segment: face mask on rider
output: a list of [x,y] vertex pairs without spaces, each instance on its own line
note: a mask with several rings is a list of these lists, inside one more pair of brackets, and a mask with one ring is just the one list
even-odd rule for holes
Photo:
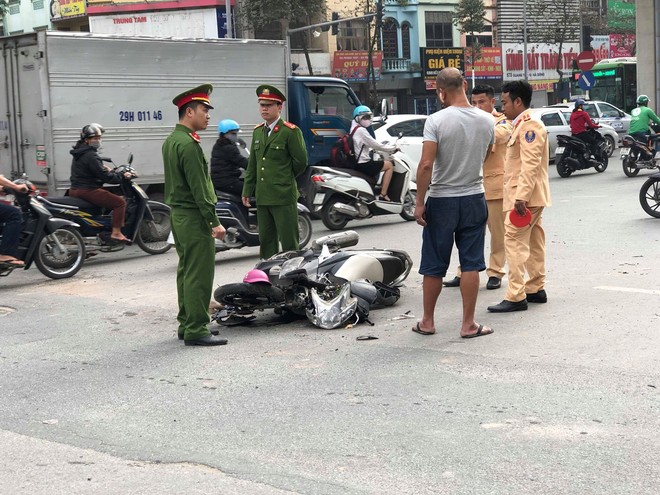
[[366,128],[372,125],[372,119],[370,118],[365,118],[360,120],[360,125]]
[[100,149],[101,145],[101,141],[99,140],[94,140],[96,141],[90,141],[88,145],[96,150]]
[[227,139],[233,143],[236,143],[238,139],[238,137],[237,133],[231,132],[226,134],[225,135],[225,136]]

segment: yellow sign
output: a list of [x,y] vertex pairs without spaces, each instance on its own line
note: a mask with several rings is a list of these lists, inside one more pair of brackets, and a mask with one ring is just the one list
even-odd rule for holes
[[86,13],[85,4],[85,0],[51,0],[50,5],[50,13],[52,19],[59,19],[68,17],[72,17],[84,15]]

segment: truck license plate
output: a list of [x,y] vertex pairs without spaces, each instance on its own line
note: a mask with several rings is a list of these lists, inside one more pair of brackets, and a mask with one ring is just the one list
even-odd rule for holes
[[556,156],[558,154],[563,154],[565,148],[563,147],[557,147],[555,151]]
[[625,148],[621,148],[620,153],[620,157],[624,157],[628,156],[630,152],[630,148],[624,147]]

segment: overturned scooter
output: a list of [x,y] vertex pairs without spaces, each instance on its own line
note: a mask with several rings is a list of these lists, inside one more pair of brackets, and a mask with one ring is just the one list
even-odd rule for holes
[[306,316],[315,325],[321,328],[336,328],[366,318],[371,308],[394,304],[399,297],[399,285],[409,275],[413,262],[405,251],[388,249],[343,250],[358,243],[359,237],[354,230],[325,236],[314,241],[310,249],[280,253],[257,264],[241,283],[228,284],[218,287],[214,293],[214,299],[224,307],[213,318],[221,324],[234,324],[250,321],[255,311],[273,309],[277,314]]

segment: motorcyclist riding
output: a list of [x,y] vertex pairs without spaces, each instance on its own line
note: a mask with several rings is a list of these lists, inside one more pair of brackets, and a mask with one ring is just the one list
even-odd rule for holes
[[[120,183],[121,176],[105,166],[97,151],[100,147],[102,135],[105,131],[101,124],[93,123],[83,127],[78,141],[70,152],[73,157],[71,168],[71,187],[69,191],[69,196],[80,198],[102,208],[108,208],[112,210],[112,231],[110,236],[111,240],[120,243],[130,244],[132,241],[124,236],[121,230],[124,224],[126,209],[126,202],[123,197],[114,194],[102,188],[104,183]],[[131,178],[132,173],[124,172],[124,177]]]
[[[0,202],[0,223],[4,223],[3,235],[0,244],[0,265],[5,264],[20,267],[24,266],[24,262],[16,258],[22,226],[22,215],[19,209],[11,205]],[[0,188],[7,187],[19,192],[28,192],[28,187],[24,184],[15,184],[0,174]]]
[[218,127],[219,137],[213,147],[211,157],[211,179],[216,190],[241,196],[243,187],[243,181],[240,177],[243,170],[247,168],[248,162],[247,158],[242,155],[239,150],[237,144],[240,125],[235,121],[230,119],[226,119],[219,122]]
[[575,102],[575,106],[570,118],[570,125],[572,135],[580,139],[586,143],[591,152],[595,155],[596,145],[596,141],[589,131],[591,129],[596,129],[601,127],[601,126],[593,122],[590,116],[583,108],[585,100],[579,97]]
[[[649,97],[645,95],[640,95],[637,99],[637,103],[638,107],[632,110],[631,113],[632,117],[629,132],[630,135],[637,140],[646,143],[650,133],[649,122],[652,121],[660,124],[660,118],[656,115],[652,109],[648,108]],[[656,150],[654,156],[657,154],[658,146],[658,141],[656,141]]]
[[357,159],[357,170],[368,176],[377,178],[381,171],[384,171],[380,194],[377,199],[384,201],[391,201],[387,194],[389,186],[393,173],[393,163],[388,160],[374,160],[372,156],[372,151],[375,150],[387,153],[394,153],[398,147],[381,144],[373,138],[367,130],[372,124],[372,113],[369,107],[361,105],[356,107],[353,113],[353,120],[350,131],[353,135],[353,150]]

